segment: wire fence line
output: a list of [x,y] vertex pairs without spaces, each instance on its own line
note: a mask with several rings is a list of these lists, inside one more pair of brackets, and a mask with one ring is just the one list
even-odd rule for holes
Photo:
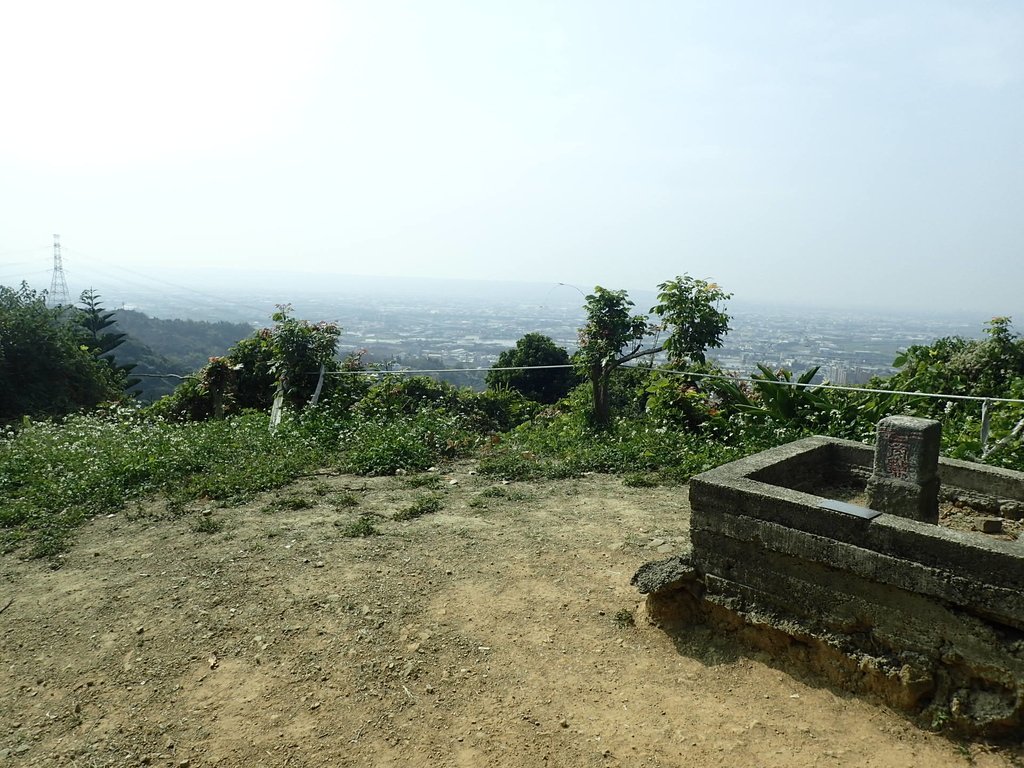
[[[1014,404],[1024,404],[1024,399],[947,394],[918,391],[896,390],[841,385],[804,383],[797,381],[762,379],[745,376],[659,369],[643,366],[620,366],[632,370],[645,370],[674,375],[747,384],[763,384],[801,388],[834,390],[868,394],[881,394],[928,398],[951,401],[965,401],[981,403],[981,437],[983,457],[1024,433],[1024,417],[1015,425],[1010,433],[993,445],[989,446],[989,437],[991,413],[990,406],[997,403]],[[564,369],[576,367],[570,364],[559,365],[484,367],[457,369],[431,369],[359,370],[326,372],[322,370],[306,374],[319,376],[317,391],[321,388],[325,376],[359,375],[379,377],[394,375],[406,375],[502,371],[518,371]],[[138,377],[189,379],[197,375],[161,374],[134,374]]]
[[[920,391],[894,390],[831,384],[826,382],[817,384],[782,380],[760,379],[748,376],[705,373],[638,366],[621,366],[633,370],[649,370],[665,374],[749,384],[763,384],[801,388],[845,391],[869,394],[882,394],[988,403],[1024,404],[1024,399],[950,394]],[[575,367],[570,364],[553,365],[461,368],[427,369],[376,369],[326,372],[325,376],[361,375],[378,377],[390,375],[414,375],[434,373],[484,373],[492,371],[513,371],[567,369]],[[128,375],[137,378],[173,378],[182,380],[192,378],[197,375],[132,373]],[[319,375],[319,372],[311,372],[305,375]]]
[[656,369],[664,373],[700,378],[708,378],[743,383],[755,383],[802,388],[823,389],[866,393],[887,394],[950,400],[958,400],[979,402],[1024,404],[1024,399],[948,394],[917,391],[893,390],[830,384],[826,383],[817,384],[783,380],[759,379],[751,377],[731,376],[720,374],[711,374],[663,369]]

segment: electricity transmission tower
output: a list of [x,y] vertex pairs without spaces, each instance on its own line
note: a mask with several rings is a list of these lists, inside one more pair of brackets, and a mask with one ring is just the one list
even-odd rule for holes
[[48,306],[66,306],[70,304],[70,299],[62,262],[60,240],[59,234],[54,234],[54,256],[51,285],[47,298]]

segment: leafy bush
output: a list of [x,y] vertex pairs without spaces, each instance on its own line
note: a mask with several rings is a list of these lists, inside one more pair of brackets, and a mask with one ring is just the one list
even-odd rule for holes
[[353,419],[346,423],[336,436],[339,454],[338,463],[342,469],[359,474],[372,475],[391,475],[400,469],[408,471],[422,471],[440,462],[467,455],[478,442],[478,436],[466,428],[462,420],[443,411],[427,410],[397,418]]
[[[261,329],[232,347],[226,356],[214,358],[173,393],[154,404],[151,412],[158,417],[193,420],[221,417],[248,409],[269,410],[274,399],[276,390],[280,385],[286,403],[300,411],[310,400],[317,385],[321,365],[330,375],[338,372],[341,367],[335,358],[338,337],[342,329],[332,323],[311,323],[291,317],[291,307],[282,304],[272,316],[275,326]],[[328,390],[340,381],[332,375],[324,386]],[[351,386],[352,381],[345,381],[341,387]]]
[[[539,333],[528,333],[517,341],[515,347],[501,353],[493,368],[486,376],[488,391],[514,391],[533,401],[552,405],[566,395],[576,382],[577,377],[570,365],[570,358],[565,349],[557,346],[551,338]],[[532,370],[499,370],[503,368],[527,367],[531,366],[566,366],[562,368],[539,368]]]
[[415,414],[425,409],[444,410],[457,414],[465,411],[463,400],[458,389],[447,383],[436,381],[425,376],[406,376],[395,374],[383,376],[381,381],[373,385],[367,393],[353,408],[354,415],[358,418],[368,418],[375,421],[385,418],[393,418]]
[[0,424],[14,422],[24,416],[37,417],[58,416],[93,407],[103,401],[121,399],[125,373],[96,356],[81,344],[80,330],[74,323],[77,314],[67,308],[48,308],[44,297],[23,283],[19,290],[0,285]]
[[633,304],[624,290],[610,291],[599,286],[585,299],[586,320],[578,335],[579,348],[574,358],[579,373],[589,378],[593,400],[592,418],[595,425],[605,427],[611,420],[611,403],[609,389],[614,373],[619,367],[642,357],[651,358],[663,351],[674,365],[686,361],[704,363],[707,348],[719,347],[729,328],[730,316],[719,309],[718,304],[732,297],[715,284],[685,275],[659,284],[658,303],[649,311],[659,320],[653,323],[648,315],[631,315]]
[[479,414],[476,418],[476,428],[482,432],[506,432],[528,421],[541,411],[541,405],[515,391],[509,390],[488,391],[471,394],[474,412]]

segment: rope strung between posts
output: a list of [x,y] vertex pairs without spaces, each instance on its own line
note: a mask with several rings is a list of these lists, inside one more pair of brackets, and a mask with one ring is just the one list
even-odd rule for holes
[[[917,391],[895,390],[839,385],[824,383],[816,384],[782,380],[758,379],[749,377],[647,368],[643,366],[620,366],[635,370],[650,370],[665,374],[752,384],[764,384],[814,389],[820,389],[941,399],[996,403],[1024,404],[1024,399],[947,394]],[[563,369],[574,368],[571,364],[555,365],[494,367],[430,369],[363,370],[325,372],[324,376],[363,375],[369,376],[414,375],[432,373],[443,373],[452,374],[497,371],[509,371]],[[193,379],[196,374],[183,375],[175,374],[154,374],[132,373],[131,377]],[[307,375],[320,375],[318,370]]]
[[[1024,419],[1020,420],[1009,434],[989,447],[991,413],[991,403],[1024,404],[1024,399],[976,396],[860,387],[823,383],[819,384],[782,380],[759,379],[751,377],[735,376],[624,365],[620,367],[636,370],[648,370],[671,375],[748,384],[760,384],[853,392],[976,402],[982,402],[980,440],[983,458],[1024,433]],[[555,365],[488,367],[449,369],[417,369],[341,371],[327,372],[323,364],[317,373],[318,381],[312,402],[318,399],[326,376],[357,375],[373,376],[469,373],[484,373],[492,371],[517,371],[567,369],[575,367],[567,364]],[[140,374],[131,374],[137,378],[173,378],[181,380],[194,378],[196,374],[185,375],[173,374]],[[275,399],[271,422],[272,430],[280,418],[282,394],[279,390]]]
[[721,380],[744,383],[754,383],[804,388],[833,390],[882,394],[888,394],[951,400],[958,400],[979,402],[1024,404],[1024,399],[947,394],[916,391],[892,390],[829,384],[825,383],[817,384],[782,380],[758,379],[750,377],[730,376],[719,374],[707,374],[683,371],[676,371],[665,369],[652,369],[667,374]]

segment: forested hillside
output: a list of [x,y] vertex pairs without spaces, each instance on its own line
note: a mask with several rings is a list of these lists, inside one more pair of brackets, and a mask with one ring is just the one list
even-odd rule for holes
[[176,368],[191,372],[205,365],[209,357],[223,354],[230,346],[251,334],[252,328],[245,324],[222,321],[213,322],[192,320],[155,318],[134,310],[121,309],[115,312],[114,317],[119,330],[151,350]]
[[151,402],[173,391],[181,380],[176,378],[150,378],[155,374],[174,374],[185,376],[203,367],[211,357],[224,355],[232,345],[250,334],[252,330],[248,325],[237,323],[153,318],[139,311],[122,309],[113,313],[117,331],[127,335],[114,353],[117,364],[134,366],[133,375],[145,374],[138,385],[132,389],[143,402]]

